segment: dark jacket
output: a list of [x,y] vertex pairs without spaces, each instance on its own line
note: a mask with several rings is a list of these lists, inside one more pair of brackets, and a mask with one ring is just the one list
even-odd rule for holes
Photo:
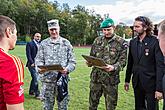
[[140,81],[144,89],[149,92],[157,91],[161,92],[162,90],[162,81],[164,64],[163,63],[163,55],[160,49],[158,39],[154,36],[147,36],[143,39],[142,52],[141,56],[142,57],[138,58],[137,48],[138,49],[137,45],[138,41],[138,38],[135,38],[130,41],[129,53],[128,58],[128,63],[127,67],[126,74],[125,82],[130,82],[130,80],[133,73],[132,82],[134,89],[138,83],[138,81]]
[[29,42],[28,42],[26,46],[26,50],[27,62],[26,67],[31,66],[31,63],[32,65],[35,61],[34,60],[36,56],[38,49],[36,43],[33,41]]

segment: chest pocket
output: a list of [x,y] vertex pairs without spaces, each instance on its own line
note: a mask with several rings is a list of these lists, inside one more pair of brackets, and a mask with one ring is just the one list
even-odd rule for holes
[[120,55],[121,48],[119,43],[114,42],[108,45],[107,53],[109,54],[106,54],[107,58],[105,58],[105,61],[109,64],[114,64],[118,59],[119,53]]
[[109,42],[103,42],[99,44],[98,44],[94,47],[96,48],[92,50],[96,51],[93,53],[96,53],[96,56],[103,59],[106,63],[110,64],[114,64],[116,62],[119,55],[119,53],[121,50],[121,48],[120,43],[116,42],[117,41],[113,41],[111,42],[107,43]]
[[102,58],[104,51],[104,46],[101,44],[97,44],[93,50],[94,52],[92,53],[95,53],[97,57]]

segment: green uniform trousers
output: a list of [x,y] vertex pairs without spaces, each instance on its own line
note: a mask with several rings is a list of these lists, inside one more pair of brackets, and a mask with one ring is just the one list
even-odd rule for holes
[[117,106],[118,92],[118,85],[114,85],[108,84],[98,83],[92,82],[90,83],[90,87],[89,102],[89,110],[97,110],[97,109],[99,102],[100,98],[102,95],[103,94],[104,94],[105,100],[106,110],[115,110],[116,106]]

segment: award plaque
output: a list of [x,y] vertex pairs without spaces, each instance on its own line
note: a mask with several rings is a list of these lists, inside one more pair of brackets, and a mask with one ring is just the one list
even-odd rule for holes
[[40,66],[42,65],[38,66],[37,67],[42,71],[46,71],[44,72],[49,71],[58,71],[63,70],[63,67],[60,65],[58,64],[54,64],[56,65],[44,65]]
[[105,62],[100,58],[94,57],[95,56],[82,55],[83,58],[88,62],[92,64],[92,66],[100,67],[107,66]]

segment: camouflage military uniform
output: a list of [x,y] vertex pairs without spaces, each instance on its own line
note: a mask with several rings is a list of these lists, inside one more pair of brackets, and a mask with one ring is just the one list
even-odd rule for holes
[[111,72],[107,72],[103,70],[96,67],[93,67],[92,70],[90,77],[91,78],[90,87],[90,91],[89,104],[90,102],[89,110],[97,110],[98,104],[99,104],[99,100],[103,93],[105,98],[106,110],[115,110],[116,106],[117,106],[118,90],[118,85],[120,81],[119,78],[119,73],[122,68],[126,65],[127,51],[127,42],[125,41],[120,37],[114,34],[113,33],[113,37],[111,39],[107,39],[104,37],[97,37],[94,42],[91,49],[90,55],[93,56],[103,59],[106,63],[114,66],[115,67],[115,71]]
[[[35,60],[35,64],[38,65],[47,65],[60,64],[64,67],[66,67],[69,72],[72,72],[75,68],[75,64],[76,64],[72,46],[69,41],[61,37],[59,37],[54,41],[50,38],[48,38],[42,41],[40,46]],[[42,83],[41,98],[42,96],[43,108],[45,110],[53,110],[54,105],[55,101],[55,97],[57,93],[56,83],[58,71],[52,71],[50,72],[45,72],[44,74],[40,74],[40,79]],[[67,106],[69,101],[69,96],[67,96],[60,102],[58,102],[58,110],[67,110]]]

